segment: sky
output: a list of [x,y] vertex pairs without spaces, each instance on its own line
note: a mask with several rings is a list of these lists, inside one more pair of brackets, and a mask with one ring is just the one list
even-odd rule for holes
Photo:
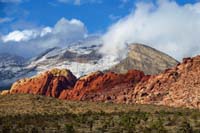
[[1,32],[6,33],[10,32],[12,30],[28,28],[42,26],[53,26],[60,18],[64,17],[67,19],[71,19],[75,18],[82,21],[87,27],[89,33],[105,32],[106,28],[118,19],[128,14],[133,8],[136,1],[132,0],[0,0],[1,1],[11,1],[9,2],[3,2],[1,8],[4,8],[1,11],[1,19],[8,17],[7,22],[1,23],[1,29],[0,27]]
[[[170,55],[179,60],[186,56],[192,56],[200,53],[200,36],[200,0],[0,0],[0,53],[4,52],[8,52],[24,56],[31,57],[48,48],[56,46],[62,47],[71,42],[83,39],[89,36],[96,35],[101,36],[104,43],[104,45],[101,50],[103,54],[109,53],[118,55],[117,54],[125,49],[125,43],[133,43],[131,42],[143,43],[149,45]],[[111,50],[113,52],[107,52]]]
[[[13,30],[18,30],[18,29],[22,30],[28,28],[40,27],[45,26],[53,26],[60,18],[64,17],[67,19],[71,19],[75,18],[82,21],[87,27],[89,33],[96,33],[101,32],[99,33],[105,32],[108,27],[114,22],[130,13],[135,8],[134,4],[142,0],[0,0],[0,32],[5,34]],[[177,0],[177,3],[181,4],[190,3],[194,3],[198,0]],[[152,0],[143,0],[148,2]],[[154,2],[156,1],[151,1]]]

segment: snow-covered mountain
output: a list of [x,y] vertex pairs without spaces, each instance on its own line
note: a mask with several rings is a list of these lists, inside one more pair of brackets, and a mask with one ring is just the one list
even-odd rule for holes
[[27,68],[35,68],[35,71],[38,73],[45,71],[52,68],[65,68],[69,69],[78,77],[89,73],[93,71],[101,70],[105,70],[118,63],[119,62],[114,60],[114,57],[108,56],[103,56],[98,52],[101,46],[101,40],[96,38],[94,39],[93,37],[93,39],[81,41],[74,43],[66,48],[59,48],[57,47],[49,49],[37,57],[31,60],[29,66],[28,64]]
[[[93,71],[101,70],[105,70],[118,63],[118,61],[114,60],[114,57],[110,56],[102,56],[102,55],[98,53],[98,51],[102,45],[102,41],[97,37],[90,37],[83,40],[69,44],[64,48],[55,47],[51,48],[48,49],[39,55],[27,61],[21,57],[17,56],[5,55],[6,57],[5,59],[0,61],[0,88],[8,86],[12,83],[17,80],[25,77],[29,77],[37,74],[52,68],[64,68],[69,69],[78,77],[82,76],[89,73]],[[0,58],[1,60],[1,55]]]
[[2,87],[6,87],[15,80],[11,80],[14,78],[12,77],[21,77],[21,76],[26,74],[29,70],[25,69],[26,63],[26,59],[25,59],[22,57],[16,55],[12,55],[7,53],[0,53],[0,86]]
[[114,56],[109,55],[103,55],[98,52],[102,46],[102,40],[98,37],[89,37],[85,39],[65,46],[65,48],[54,47],[48,49],[39,55],[27,61],[21,57],[5,54],[0,55],[0,88],[5,88],[12,84],[15,81],[22,78],[29,77],[48,70],[54,68],[62,68],[69,69],[76,77],[80,77],[94,71],[102,71],[106,70],[113,71],[120,73],[125,72],[130,69],[135,69],[143,71],[147,74],[156,74],[178,63],[176,60],[163,53],[144,45],[138,44],[130,44],[128,48],[129,51],[127,55],[124,59],[118,59]]

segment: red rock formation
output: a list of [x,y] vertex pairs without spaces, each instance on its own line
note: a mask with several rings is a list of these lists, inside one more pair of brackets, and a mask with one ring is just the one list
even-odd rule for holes
[[[100,101],[104,101],[123,102],[127,102],[126,98],[125,98],[127,93],[145,76],[143,72],[135,70],[130,70],[132,71],[128,71],[128,73],[124,74],[118,74],[111,72],[104,73],[100,72],[95,72],[81,78],[76,82],[75,87],[71,90],[66,90],[62,92],[59,98],[62,99],[77,100],[81,100]],[[120,100],[120,97],[124,97],[122,98]]]
[[18,81],[14,83],[10,91],[5,94],[26,93],[39,94],[48,96],[57,97],[61,99],[72,100],[78,100],[101,101],[105,102],[109,101],[119,103],[130,103],[149,104],[166,105],[168,106],[179,107],[200,108],[200,56],[197,56],[193,58],[185,58],[182,63],[170,69],[165,70],[163,73],[157,75],[149,76],[145,76],[143,72],[135,70],[128,71],[128,73],[124,74],[118,74],[111,72],[95,72],[83,77],[76,81],[76,79],[70,71],[66,70],[65,71],[54,69],[56,70],[49,71],[29,79],[23,79]]
[[68,70],[62,70],[54,69],[38,75],[34,77],[30,78],[23,79],[16,82],[12,85],[10,92],[11,94],[20,93],[24,93],[37,94],[49,96],[55,97],[59,97],[60,93],[65,89],[68,89],[73,88],[74,85],[76,81],[76,77]]
[[118,74],[111,72],[104,73],[102,72],[95,72],[80,78],[76,83],[76,79],[71,72],[67,70],[62,70],[54,69],[30,78],[23,79],[18,81],[13,84],[11,89],[7,94],[25,93],[45,95],[47,96],[58,97],[61,99],[74,100],[79,100],[102,101],[124,102],[128,102],[126,96],[131,89],[141,80],[146,77],[143,72],[135,70],[131,70],[124,74]]
[[145,82],[141,82],[138,84],[136,86],[129,94],[131,98],[133,103],[148,104],[166,105],[168,106],[179,107],[200,108],[200,56],[197,56],[193,58],[187,58],[183,59],[183,63],[179,64],[173,68],[169,69],[162,73],[156,76],[152,76],[147,80]]

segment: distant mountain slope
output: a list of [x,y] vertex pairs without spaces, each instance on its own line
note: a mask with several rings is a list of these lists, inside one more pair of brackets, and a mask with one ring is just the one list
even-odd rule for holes
[[135,69],[143,71],[146,74],[158,74],[158,73],[163,71],[168,68],[175,66],[175,65],[179,63],[173,58],[164,53],[161,52],[155,49],[145,45],[139,44],[131,44],[133,45],[129,45],[130,50],[126,58],[121,61],[120,62],[120,63],[114,66],[110,69],[108,70],[113,71],[119,73],[124,73],[131,69]]
[[136,69],[144,71],[147,74],[155,74],[176,64],[177,62],[172,58],[156,50],[144,45],[130,45],[130,51],[127,58],[126,58],[120,62],[120,60],[116,60],[115,56],[104,56],[99,53],[99,49],[100,49],[102,45],[102,40],[98,37],[94,37],[90,38],[83,40],[69,44],[64,48],[54,47],[48,49],[37,56],[27,61],[17,56],[13,55],[0,56],[0,68],[0,89],[9,88],[10,85],[17,80],[35,75],[46,71],[55,68],[64,69],[68,69],[78,78],[80,77],[96,71],[104,71],[109,70],[122,73],[126,72],[130,69]]
[[27,71],[23,68],[26,64],[26,59],[23,58],[23,57],[15,55],[13,55],[6,53],[0,53],[0,87],[1,87],[0,89],[1,91],[1,88],[8,89],[9,84],[10,84],[15,80],[11,80],[13,77],[18,76],[26,72]]
[[[95,69],[99,69],[101,65],[102,60],[98,60],[102,57],[97,53],[98,48],[100,48],[101,44],[101,42],[98,37],[90,37],[80,41],[69,44],[66,45],[66,48],[60,48],[58,47],[50,48],[43,52],[37,56],[29,60],[22,60],[19,56],[13,55],[0,55],[0,90],[2,89],[6,89],[10,88],[11,84],[16,81],[23,78],[30,77],[37,74],[53,68],[67,68],[72,69],[72,70],[78,77],[94,70]],[[113,65],[111,64],[107,63],[108,65],[105,69]],[[98,61],[101,62],[97,64]]]

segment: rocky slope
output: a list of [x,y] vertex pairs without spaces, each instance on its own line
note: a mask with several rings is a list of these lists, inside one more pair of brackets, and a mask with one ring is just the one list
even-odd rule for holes
[[151,76],[149,79],[144,82],[140,82],[129,94],[131,98],[133,103],[152,104],[163,105],[179,107],[200,108],[200,56],[195,56],[197,57],[189,58],[185,58],[182,63],[170,69],[168,69],[164,72],[160,74],[155,76]]
[[77,81],[73,89],[71,90],[66,90],[62,92],[59,98],[61,99],[76,100],[99,101],[103,101],[103,102],[107,101],[118,102],[125,102],[127,101],[124,96],[125,95],[141,80],[145,77],[144,73],[140,71],[135,70],[131,70],[124,74],[118,74],[111,72],[105,72],[107,73],[99,72],[95,72],[81,78]]
[[27,79],[20,80],[14,83],[10,91],[3,91],[2,94],[4,95],[9,93],[13,94],[18,93],[26,93],[39,94],[48,96],[57,97],[61,99],[74,100],[101,101],[105,102],[128,103],[151,104],[171,106],[175,107],[179,107],[200,108],[200,56],[195,56],[197,57],[183,59],[183,62],[174,67],[170,69],[166,69],[163,73],[156,75],[149,76],[140,71],[136,70],[131,70],[124,74],[119,74],[112,72],[102,72],[98,71],[82,77],[77,80],[75,76],[71,72],[67,70],[57,70],[48,71],[43,74]]
[[145,45],[139,44],[131,44],[133,45],[129,45],[129,52],[126,58],[121,61],[120,62],[120,63],[114,66],[110,69],[109,70],[119,73],[126,73],[128,70],[133,69],[140,70],[144,72],[146,74],[157,74],[163,71],[168,68],[170,68],[178,64],[178,61],[177,61],[171,57],[155,49]]

